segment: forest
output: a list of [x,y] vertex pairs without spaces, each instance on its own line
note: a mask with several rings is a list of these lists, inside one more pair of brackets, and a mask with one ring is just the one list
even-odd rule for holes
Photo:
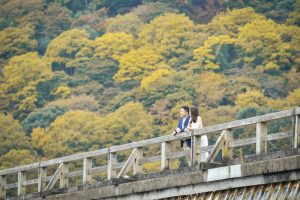
[[[300,103],[300,0],[109,0],[0,0],[0,170],[39,161],[165,135],[171,134],[178,122],[180,105],[198,106],[205,126],[212,125],[297,107]],[[269,127],[270,132],[285,130],[290,124],[287,120]],[[237,130],[233,137],[238,138],[253,134],[253,130]],[[278,144],[271,144],[271,148],[288,145],[288,140]],[[216,138],[209,138],[209,143],[213,142]],[[244,150],[250,152],[252,148]]]

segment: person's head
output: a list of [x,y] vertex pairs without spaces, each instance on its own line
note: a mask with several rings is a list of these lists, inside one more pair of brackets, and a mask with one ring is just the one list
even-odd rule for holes
[[191,107],[190,112],[191,110],[191,117],[193,122],[196,122],[197,120],[198,115],[199,117],[199,111],[197,107]]
[[189,107],[187,106],[181,106],[180,111],[180,116],[183,118],[187,117],[189,114]]

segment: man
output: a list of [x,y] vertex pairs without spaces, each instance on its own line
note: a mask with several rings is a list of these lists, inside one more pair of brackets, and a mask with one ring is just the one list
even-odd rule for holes
[[[175,130],[174,130],[172,134],[175,136],[176,135],[179,133],[184,133],[188,126],[190,120],[189,111],[189,107],[187,106],[182,106],[180,109],[180,118],[178,124],[178,125]],[[190,167],[191,165],[191,139],[186,139],[185,141],[181,140],[180,141],[181,147],[185,148],[184,149],[185,154],[189,164]]]

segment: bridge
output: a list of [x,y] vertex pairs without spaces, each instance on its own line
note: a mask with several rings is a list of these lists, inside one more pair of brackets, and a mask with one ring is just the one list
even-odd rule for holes
[[[97,150],[30,164],[0,171],[0,199],[49,199],[53,200],[68,199],[189,199],[300,199],[300,115],[300,107],[297,108],[215,125],[194,130],[189,134],[176,136],[168,135]],[[185,155],[181,148],[177,148],[180,139],[192,138],[192,166],[183,166],[174,168],[173,161],[184,157]],[[159,163],[159,170],[152,172],[147,172],[143,166],[150,163]],[[200,142],[203,135],[216,139],[212,139],[213,143],[208,146],[202,147]],[[200,161],[201,153],[209,152],[208,158],[204,161]],[[241,130],[248,130],[248,137],[239,137]],[[245,149],[255,149],[249,155],[245,154]],[[277,132],[272,132],[272,126],[277,126]],[[275,149],[274,143],[278,144]]]

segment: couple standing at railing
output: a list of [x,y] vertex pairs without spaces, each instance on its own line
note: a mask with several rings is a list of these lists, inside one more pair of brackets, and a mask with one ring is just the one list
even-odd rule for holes
[[[180,118],[178,124],[178,125],[172,134],[175,136],[177,134],[185,134],[190,133],[192,129],[196,129],[203,128],[202,119],[199,113],[199,109],[196,107],[191,107],[191,109],[190,110],[188,106],[182,106],[180,109]],[[191,138],[189,138],[180,141],[181,147],[183,147],[189,166],[191,166],[192,162],[191,147]],[[206,135],[202,135],[204,136],[201,136],[201,147],[208,146],[208,139]],[[201,153],[201,162],[206,160],[208,156],[208,152],[204,152],[206,153]],[[191,113],[191,115],[188,114]]]

